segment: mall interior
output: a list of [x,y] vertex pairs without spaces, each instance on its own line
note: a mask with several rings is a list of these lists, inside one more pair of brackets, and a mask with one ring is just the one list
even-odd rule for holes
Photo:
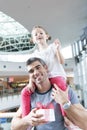
[[[36,0],[38,2],[23,0],[24,1],[19,0],[19,1],[15,0],[13,3],[11,0],[6,1],[4,0],[0,2],[0,56],[0,130],[11,130],[10,125],[11,127],[11,121],[20,105],[20,97],[21,91],[29,82],[29,78],[28,73],[26,67],[26,62],[30,54],[34,52],[36,48],[36,45],[30,43],[31,35],[31,30],[34,25],[41,25],[47,28],[48,32],[52,35],[52,43],[56,37],[57,38],[60,39],[61,43],[61,51],[64,57],[65,61],[63,67],[66,73],[67,77],[67,82],[74,90],[76,92],[80,102],[86,109],[87,107],[87,71],[86,73],[87,67],[87,1],[85,0],[81,1],[77,0],[75,2],[73,1],[68,0],[65,2],[64,0],[60,1],[60,0],[57,1],[55,0],[52,2],[44,0],[45,1]],[[50,7],[49,5],[48,7],[49,3],[50,2]]]

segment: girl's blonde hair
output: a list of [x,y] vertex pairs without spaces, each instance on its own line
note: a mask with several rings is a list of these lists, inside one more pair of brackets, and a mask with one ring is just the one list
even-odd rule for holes
[[[32,30],[33,31],[35,29],[39,28],[43,30],[44,30],[44,31],[46,34],[48,38],[47,41],[50,40],[51,40],[51,35],[50,37],[48,33],[42,26],[36,25],[38,26],[34,26]],[[32,35],[31,34],[30,43],[33,43]]]

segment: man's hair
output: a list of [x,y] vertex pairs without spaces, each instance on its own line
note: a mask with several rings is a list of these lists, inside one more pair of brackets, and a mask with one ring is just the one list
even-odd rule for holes
[[26,66],[27,66],[31,64],[36,61],[39,61],[43,66],[47,64],[40,58],[34,57],[31,58],[29,58],[26,62]]

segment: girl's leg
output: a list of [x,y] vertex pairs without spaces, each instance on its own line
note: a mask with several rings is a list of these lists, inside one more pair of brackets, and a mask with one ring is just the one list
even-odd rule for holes
[[22,113],[22,117],[23,117],[29,114],[30,110],[30,99],[32,92],[30,92],[26,87],[22,89],[24,90],[21,91],[21,103]]
[[[61,90],[65,91],[67,87],[66,81],[63,77],[59,76],[51,78],[50,79],[50,80],[52,84],[56,84]],[[61,105],[60,104],[60,108],[63,116],[65,116],[65,113]]]
[[61,76],[56,76],[58,77],[49,78],[52,84],[56,84],[61,90],[65,91],[67,87],[67,84],[65,79]]

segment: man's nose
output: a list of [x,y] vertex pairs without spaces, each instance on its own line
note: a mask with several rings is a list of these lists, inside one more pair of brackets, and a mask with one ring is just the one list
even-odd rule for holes
[[34,75],[38,74],[38,70],[36,68],[34,71]]

